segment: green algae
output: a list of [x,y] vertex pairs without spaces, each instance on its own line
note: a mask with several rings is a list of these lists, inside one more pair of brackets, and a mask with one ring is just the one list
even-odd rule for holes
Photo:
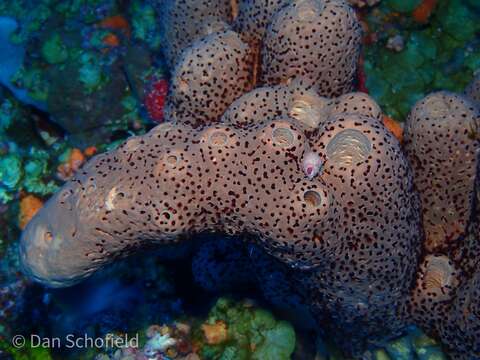
[[86,52],[81,54],[79,58],[80,62],[79,74],[79,78],[81,82],[85,87],[87,92],[90,93],[97,89],[106,81],[105,77],[102,72],[102,67],[99,58],[92,52]]
[[47,179],[51,178],[50,155],[45,151],[36,148],[32,148],[24,154],[16,153],[11,153],[0,156],[0,203],[6,203],[14,199],[19,192],[23,190],[27,192],[41,196],[47,196],[52,194],[59,189],[59,185],[56,181]]
[[393,10],[396,11],[404,13],[412,12],[421,2],[421,0],[386,0],[386,5]]
[[158,17],[153,7],[147,3],[142,2],[137,0],[133,2],[130,8],[132,26],[133,30],[133,37],[146,43],[147,43],[150,48],[154,50],[158,50],[161,44]]
[[0,338],[0,350],[9,355],[11,359],[16,360],[51,360],[53,359],[48,349],[41,347],[32,347],[27,342],[26,345],[21,348],[16,348],[9,344],[7,340]]
[[225,322],[227,326],[228,340],[224,343],[216,345],[205,345],[202,349],[202,356],[211,359],[234,359],[238,360],[247,359],[283,360],[290,359],[295,347],[296,338],[294,329],[288,322],[276,319],[271,312],[241,302],[237,302],[221,297],[210,311],[206,324],[214,324],[218,321]]
[[[429,93],[438,90],[461,92],[472,79],[474,71],[480,68],[480,45],[475,40],[475,34],[480,31],[480,23],[475,20],[475,15],[465,2],[458,0],[448,0],[440,2],[429,23],[425,26],[415,23],[409,14],[393,18],[389,15],[391,11],[397,11],[394,2],[387,1],[377,10],[371,13],[367,18],[371,31],[379,35],[379,41],[365,48],[365,60],[366,86],[370,94],[375,98],[386,113],[397,120],[404,121],[414,103]],[[403,50],[397,53],[386,48],[388,38],[397,35],[403,36],[405,43]]]
[[415,353],[412,344],[411,337],[405,336],[392,341],[385,346],[385,349],[389,356],[396,360],[413,360]]
[[48,181],[44,179],[51,177],[51,170],[49,166],[50,155],[47,151],[34,148],[31,148],[27,156],[24,167],[25,177],[23,183],[25,190],[30,193],[46,196],[54,193],[59,189],[59,185],[53,180]]
[[9,154],[3,155],[0,159],[0,182],[7,190],[11,190],[16,188],[19,184],[23,176],[23,172],[22,159],[19,155],[15,154]]
[[44,43],[41,49],[41,53],[45,61],[50,64],[58,64],[62,63],[66,61],[68,57],[68,51],[59,34],[55,34],[48,38]]
[[23,66],[12,76],[11,83],[20,88],[26,89],[30,98],[37,101],[45,102],[48,97],[48,93],[49,85],[46,79],[45,73],[40,66],[40,64],[31,66],[27,67]]

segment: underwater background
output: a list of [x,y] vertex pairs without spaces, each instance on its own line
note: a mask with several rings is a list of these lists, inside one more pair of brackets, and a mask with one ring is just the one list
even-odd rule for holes
[[[161,31],[162,0],[0,0],[0,359],[125,359],[272,359],[346,359],[331,339],[301,314],[266,297],[260,290],[261,285],[241,277],[241,269],[231,269],[215,263],[215,258],[250,256],[257,250],[255,245],[231,252],[228,248],[239,239],[216,235],[197,236],[191,246],[170,251],[150,249],[113,265],[81,283],[65,289],[46,288],[30,280],[21,272],[18,247],[21,232],[43,204],[93,156],[114,149],[130,136],[143,134],[164,121],[163,110],[169,84],[170,71],[163,54]],[[462,93],[480,67],[480,2],[476,0],[350,0],[363,27],[363,46],[356,77],[356,88],[369,94],[379,104],[392,131],[401,137],[402,125],[413,105],[432,91],[443,90]],[[440,343],[411,325],[389,342],[372,344],[362,358],[382,360],[418,359],[427,360],[447,359]],[[196,269],[209,266],[218,279],[204,278]],[[236,283],[222,282],[222,274],[232,271]],[[115,346],[133,338],[139,346]],[[70,335],[79,342],[70,348],[65,340]],[[19,334],[26,341],[19,346],[11,342]],[[215,242],[210,248],[195,244]],[[272,283],[283,274],[272,274]],[[60,347],[51,339],[63,339]]]

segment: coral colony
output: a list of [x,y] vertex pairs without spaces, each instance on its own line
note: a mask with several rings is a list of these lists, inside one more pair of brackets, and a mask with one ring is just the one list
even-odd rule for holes
[[[402,0],[244,0],[84,1],[41,0],[26,15],[23,7],[0,3],[0,49],[10,56],[0,59],[0,225],[0,254],[9,260],[0,265],[0,358],[52,360],[47,345],[27,354],[4,340],[15,333],[14,321],[30,297],[39,301],[31,319],[55,318],[57,335],[84,322],[87,329],[102,327],[86,319],[100,316],[107,309],[127,313],[137,306],[146,322],[161,318],[164,325],[151,325],[134,346],[84,356],[97,360],[170,359],[302,360],[302,348],[313,347],[314,359],[431,360],[445,359],[434,338],[451,360],[480,360],[480,72],[479,39],[480,7],[475,0]],[[223,296],[236,289],[258,289],[254,294],[276,309],[275,315],[248,301],[219,297],[200,326],[183,314],[159,257],[176,265],[185,260],[197,287]],[[70,313],[48,309],[68,308],[59,288],[88,284],[96,289]],[[23,230],[18,247],[7,246],[4,239],[14,236],[5,219],[18,208],[17,226]],[[296,329],[279,314],[316,330],[316,340],[296,340]],[[125,323],[123,335],[108,333],[121,321],[108,315],[101,334],[118,341],[133,331]],[[126,282],[115,271],[126,267],[132,254],[142,254],[143,261],[125,271],[130,276]],[[393,31],[390,23],[396,21],[412,32]],[[43,328],[33,340],[50,341]],[[384,47],[378,50],[377,38],[383,36]],[[57,336],[59,352],[66,339]],[[407,118],[402,126],[391,118]],[[39,139],[27,136],[33,127]]]

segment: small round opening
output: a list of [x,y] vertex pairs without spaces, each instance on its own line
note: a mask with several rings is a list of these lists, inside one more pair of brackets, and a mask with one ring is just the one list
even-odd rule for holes
[[321,108],[322,108],[320,104],[312,104],[314,103],[305,99],[299,99],[294,101],[290,109],[289,114],[290,117],[307,126],[313,128],[317,128],[322,119]]
[[178,90],[183,93],[185,93],[189,91],[189,86],[187,80],[180,78],[178,81]]
[[60,197],[60,204],[64,205],[65,209],[70,210],[72,210],[71,197],[73,195],[73,191],[69,189],[62,192],[59,197]]
[[120,202],[125,198],[125,194],[123,192],[119,192],[117,188],[113,187],[109,192],[106,199],[105,204],[107,210],[110,211],[114,209],[118,204]]
[[176,167],[179,161],[179,159],[177,155],[171,154],[166,157],[166,164],[171,167],[173,168]]
[[60,196],[61,201],[65,201],[68,200],[73,193],[73,191],[71,190],[66,190],[62,192]]
[[137,150],[140,146],[140,139],[139,141],[138,137],[133,137],[129,139],[128,139],[125,145],[125,149],[128,151],[133,151]]
[[89,179],[87,189],[86,187],[86,192],[89,193],[90,193],[94,192],[97,188],[95,180]]
[[443,98],[445,97],[434,94],[426,98],[422,107],[425,112],[427,112],[427,116],[434,118],[443,118],[447,116],[451,111],[449,103]]
[[327,156],[329,160],[338,164],[346,166],[357,164],[365,160],[371,152],[372,146],[368,138],[361,132],[355,129],[347,129],[338,133],[328,144],[326,150]]
[[163,210],[165,211],[162,211],[160,215],[161,215],[162,220],[164,220],[168,221],[173,217],[171,212],[167,210]]
[[427,263],[424,280],[426,286],[430,289],[439,289],[450,283],[452,275],[455,272],[449,261],[447,257],[443,256],[428,256],[427,259]]
[[319,4],[315,3],[316,7],[312,6],[312,4],[308,2],[305,2],[300,4],[298,11],[298,16],[300,20],[307,21],[317,19],[319,15],[322,11],[324,7],[324,6],[323,2],[319,2]]
[[306,204],[313,207],[317,207],[321,205],[322,199],[321,195],[316,191],[314,190],[309,190],[305,192],[303,198]]
[[290,129],[286,128],[275,128],[272,135],[274,145],[275,144],[281,147],[287,147],[291,146],[294,142],[294,137],[293,133]]
[[53,239],[53,234],[50,232],[45,232],[44,237],[44,241],[47,242],[51,242]]
[[212,133],[209,138],[209,143],[211,146],[218,147],[226,145],[228,139],[227,136],[224,132],[220,131],[216,131]]

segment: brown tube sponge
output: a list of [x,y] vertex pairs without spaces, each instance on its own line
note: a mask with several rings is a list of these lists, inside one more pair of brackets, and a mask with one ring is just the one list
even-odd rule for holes
[[[341,109],[355,111],[356,107],[350,108],[350,101],[368,102],[364,96],[352,94],[343,99],[330,101],[332,114],[320,121],[316,130],[305,131],[306,122],[281,114],[292,112],[288,107],[275,117],[264,121],[228,122],[194,128],[187,124],[167,123],[158,126],[144,136],[132,137],[118,149],[94,158],[45,205],[24,231],[21,242],[21,260],[27,274],[48,286],[66,286],[84,278],[105,264],[147,245],[173,245],[190,235],[206,231],[215,231],[230,234],[249,233],[259,248],[274,256],[286,268],[281,271],[291,275],[291,289],[296,289],[316,314],[318,320],[326,318],[330,320],[326,329],[336,333],[343,348],[350,353],[359,353],[370,338],[380,338],[397,330],[406,323],[399,312],[406,301],[416,268],[420,242],[419,214],[410,169],[397,141],[377,118],[358,113],[340,113]],[[287,94],[307,99],[312,94],[296,90]],[[314,173],[305,173],[305,160],[317,167]],[[367,105],[361,112],[374,113]]]
[[371,97],[364,93],[349,93],[338,98],[330,99],[319,96],[314,90],[306,88],[301,81],[295,81],[287,85],[268,86],[257,88],[239,98],[230,106],[222,117],[221,121],[243,126],[273,119],[280,116],[289,117],[296,120],[297,122],[307,134],[311,132],[318,132],[319,127],[331,116],[335,114],[358,114],[373,118],[381,121],[382,113],[379,107]]
[[160,11],[158,12],[163,15],[160,20],[163,43],[162,47],[167,63],[170,67],[174,66],[183,50],[197,40],[214,32],[225,30],[232,18],[232,0],[176,0],[174,1],[161,1]]
[[242,42],[238,34],[232,31],[225,31],[212,34],[196,42],[190,47],[184,50],[181,57],[174,70],[164,115],[171,120],[191,124],[195,126],[217,122],[219,118],[233,101],[252,88],[253,84],[250,71],[252,67],[249,46]]
[[461,267],[465,273],[470,274],[474,273],[480,266],[480,258],[478,254],[480,254],[480,150],[477,155],[477,173],[476,177],[472,213],[470,217],[466,235],[452,250],[453,258]]
[[321,177],[333,188],[333,196],[341,205],[341,223],[336,224],[342,228],[337,239],[342,245],[330,267],[312,274],[310,281],[316,310],[325,317],[330,331],[338,339],[342,346],[354,353],[362,352],[369,340],[382,338],[386,333],[395,333],[405,325],[405,318],[399,315],[399,309],[405,306],[417,267],[421,241],[418,198],[413,189],[413,181],[408,161],[402,153],[398,142],[377,119],[355,114],[337,114],[326,122],[318,138],[313,142],[312,147],[325,161]]
[[268,25],[269,25],[274,15],[278,10],[292,2],[291,0],[275,0],[271,1],[257,0],[239,0],[236,11],[237,15],[233,25],[235,30],[239,32],[244,40],[253,45],[259,44],[263,38]]
[[197,130],[185,125],[163,124],[142,137],[131,138],[118,150],[96,157],[48,203],[23,234],[22,247],[22,258],[28,273],[38,280],[53,286],[67,285],[86,276],[104,263],[128,254],[134,249],[149,243],[165,244],[177,241],[178,235],[200,232],[204,230],[217,230],[229,233],[248,232],[258,236],[267,251],[293,266],[303,267],[322,262],[327,255],[335,252],[336,246],[338,213],[335,199],[331,198],[329,186],[320,179],[306,181],[299,164],[306,147],[305,136],[290,120],[277,120],[260,124],[247,130],[235,129],[227,125],[218,125]]
[[299,83],[287,85],[267,86],[255,89],[244,95],[233,103],[227,110],[223,116],[222,121],[244,126],[258,123],[267,120],[272,120],[278,117],[288,117],[297,120],[297,122],[305,131],[317,129],[320,123],[328,117],[328,112],[330,100],[319,96],[313,90],[308,90]]
[[480,271],[477,270],[474,275],[459,288],[449,311],[444,313],[441,321],[437,322],[438,334],[447,349],[451,358],[461,360],[473,360],[480,359]]
[[474,194],[474,184],[476,172],[476,157],[480,147],[478,131],[480,127],[480,114],[478,109],[468,100],[462,96],[446,92],[438,92],[428,96],[416,104],[407,120],[405,128],[405,149],[414,169],[415,185],[421,197],[423,212],[423,221],[426,234],[426,249],[431,252],[447,248],[453,244],[460,236],[465,235],[467,225],[472,213]]
[[416,285],[413,291],[410,304],[409,305],[411,314],[416,324],[417,324],[430,333],[435,333],[438,327],[440,322],[444,320],[461,279],[463,274],[446,255],[427,255],[421,264],[420,268],[417,275]]
[[358,61],[361,38],[361,29],[354,12],[344,1],[303,0],[292,3],[278,12],[274,17],[267,31],[263,42],[262,55],[262,82],[271,85],[287,82],[289,79],[301,77],[307,87],[312,87],[318,91],[320,95],[330,97],[337,96],[351,91]]

